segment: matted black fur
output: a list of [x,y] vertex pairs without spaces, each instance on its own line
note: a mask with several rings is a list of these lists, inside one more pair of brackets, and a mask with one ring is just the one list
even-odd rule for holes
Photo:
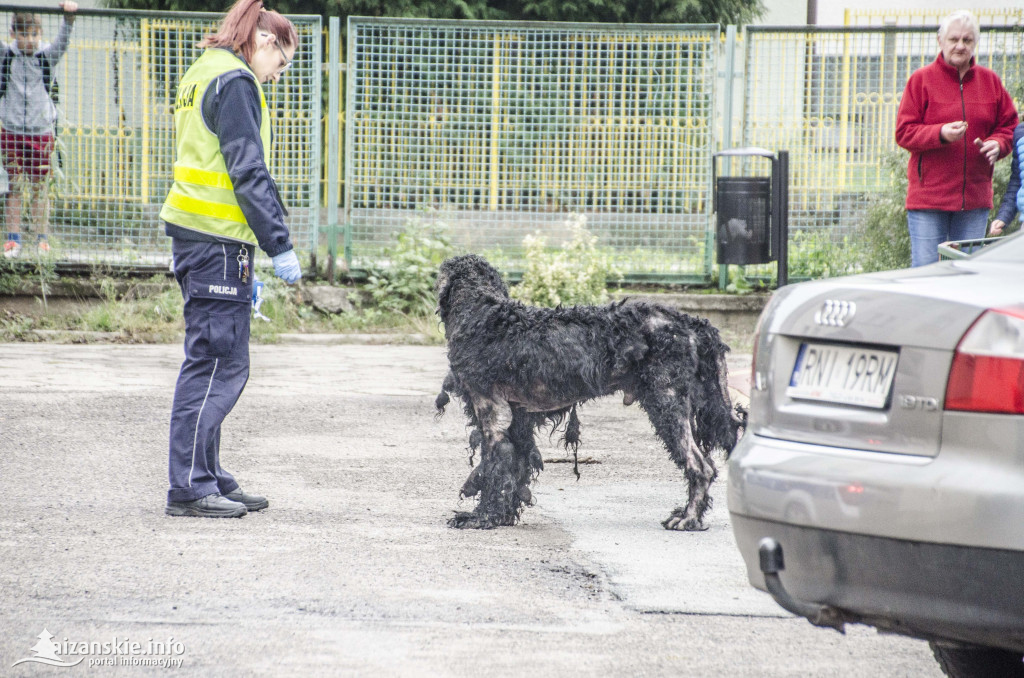
[[469,255],[450,258],[441,265],[437,282],[438,312],[445,327],[450,370],[435,404],[442,414],[450,393],[461,398],[472,428],[470,449],[480,449],[480,459],[461,489],[461,497],[481,496],[473,512],[458,512],[448,523],[454,527],[489,528],[516,524],[524,507],[533,504],[529,484],[544,466],[533,435],[539,426],[565,424],[564,444],[575,449],[579,442],[579,422],[574,408],[579,403],[621,391],[625,406],[639,401],[674,462],[682,469],[688,482],[688,499],[662,523],[666,529],[704,530],[703,516],[711,504],[709,488],[718,473],[711,455],[717,448],[730,452],[745,421],[741,410],[732,408],[727,386],[726,346],[710,322],[664,306],[640,302],[548,309],[511,300],[500,274],[481,256]]

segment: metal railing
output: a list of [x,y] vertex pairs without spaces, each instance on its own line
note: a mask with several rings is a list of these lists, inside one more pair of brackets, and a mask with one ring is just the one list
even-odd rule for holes
[[[557,243],[574,213],[584,215],[603,245],[614,250],[618,266],[633,278],[712,280],[714,238],[710,200],[710,154],[726,146],[753,146],[790,151],[790,232],[823,233],[836,245],[857,231],[871,198],[890,182],[883,160],[896,151],[894,125],[901,92],[910,73],[936,58],[935,26],[839,28],[793,27],[749,27],[720,35],[715,27],[674,26],[639,27],[349,19],[344,221],[348,263],[358,268],[386,257],[395,232],[408,222],[425,218],[443,222],[461,246],[493,254],[508,267],[517,267],[524,235],[539,231]],[[978,61],[1019,83],[1024,49],[1024,26],[985,26]]]

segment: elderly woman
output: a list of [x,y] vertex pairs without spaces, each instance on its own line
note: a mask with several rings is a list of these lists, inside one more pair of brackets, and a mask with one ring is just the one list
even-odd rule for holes
[[1011,98],[997,75],[991,70],[976,64],[974,55],[980,36],[977,20],[969,11],[957,11],[943,19],[938,32],[939,53],[934,62],[914,72],[907,82],[897,115],[896,142],[911,153],[908,165],[908,188],[906,201],[913,267],[938,261],[937,246],[944,241],[984,238],[988,212],[993,206],[992,172],[995,161],[1010,152],[1013,133],[1018,117]]

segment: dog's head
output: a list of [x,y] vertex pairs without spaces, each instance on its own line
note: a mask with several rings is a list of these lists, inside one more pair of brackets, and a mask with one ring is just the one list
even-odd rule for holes
[[508,299],[508,289],[497,270],[482,257],[470,254],[450,258],[441,263],[436,284],[436,289],[438,300],[438,313],[446,324],[454,304],[484,297]]

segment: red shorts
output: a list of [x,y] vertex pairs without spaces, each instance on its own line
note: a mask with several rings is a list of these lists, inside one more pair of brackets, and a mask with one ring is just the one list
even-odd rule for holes
[[31,135],[18,134],[2,130],[0,134],[0,153],[2,153],[4,166],[11,178],[22,175],[33,181],[40,181],[49,174],[51,165],[51,158],[54,148],[54,138],[53,134]]

